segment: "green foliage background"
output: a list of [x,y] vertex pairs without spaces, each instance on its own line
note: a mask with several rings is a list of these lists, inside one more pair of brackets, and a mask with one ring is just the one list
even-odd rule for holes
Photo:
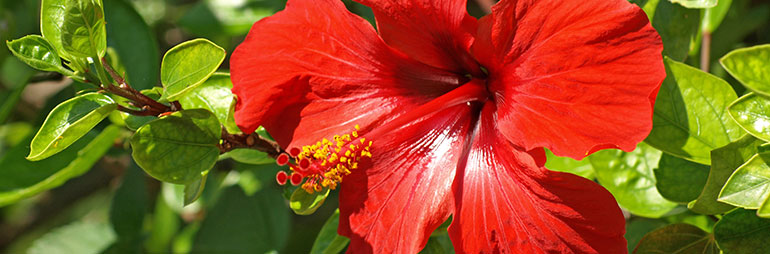
[[[157,122],[145,124],[154,117],[122,116],[113,110],[120,101],[98,97],[90,86],[52,72],[38,72],[26,64],[48,71],[67,71],[58,60],[37,55],[40,61],[20,61],[7,50],[0,50],[0,253],[334,253],[345,250],[346,238],[336,235],[337,193],[333,190],[322,206],[309,217],[294,214],[288,201],[295,189],[276,186],[274,178],[279,167],[262,153],[240,149],[218,156],[198,155],[215,166],[203,177],[151,174],[165,183],[149,177],[132,159],[130,145],[135,148],[151,146],[139,138],[131,138],[132,132],[145,125],[141,131],[163,136],[170,129]],[[654,128],[649,138],[630,154],[615,150],[600,151],[579,162],[549,155],[548,168],[582,175],[607,187],[627,214],[628,250],[638,252],[720,253],[766,253],[770,234],[770,180],[770,167],[766,165],[768,130],[754,124],[770,116],[764,107],[770,90],[770,76],[762,76],[762,70],[770,70],[770,46],[731,52],[736,49],[770,43],[770,3],[762,0],[632,0],[643,8],[664,41],[668,79],[663,83],[655,111]],[[201,98],[226,90],[229,56],[255,21],[283,8],[285,0],[103,0],[107,48],[98,51],[138,90],[148,89],[147,95],[160,100],[178,100],[184,108],[204,107]],[[162,55],[185,41],[204,37],[227,52],[223,57],[214,45],[206,61],[223,65],[181,67],[205,69],[208,76],[193,80],[195,91],[179,98],[187,87],[173,88],[173,94],[153,93],[152,87],[174,87],[178,82],[167,66],[188,56]],[[9,41],[40,33],[40,0],[0,0],[0,40]],[[96,128],[78,131],[83,135],[49,146],[32,140],[50,112],[65,114],[78,110],[86,112]],[[203,134],[216,132],[220,121],[228,131],[236,131],[226,105],[208,105],[203,110],[175,114],[193,114]],[[445,224],[433,234],[423,253],[453,253]],[[374,23],[371,9],[347,0],[347,8]],[[484,13],[474,0],[467,5],[471,14],[480,18]],[[214,146],[216,133],[197,142]],[[79,53],[83,44],[62,45]],[[39,43],[40,37],[31,36],[23,43]],[[749,192],[745,189],[758,185],[766,191]],[[22,52],[20,40],[9,48]],[[58,105],[74,97],[87,98],[70,103]],[[152,158],[137,161],[141,164],[148,161],[166,163]],[[196,189],[170,183],[188,184],[192,181]],[[218,95],[225,100],[232,96],[225,92]],[[79,33],[65,35],[76,39]]]

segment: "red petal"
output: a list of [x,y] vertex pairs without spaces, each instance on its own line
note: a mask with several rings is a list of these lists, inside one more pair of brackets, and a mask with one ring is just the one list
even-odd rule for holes
[[497,117],[501,131],[511,142],[528,150],[538,147],[547,147],[557,155],[579,159],[598,149],[614,147],[629,151],[634,149],[636,144],[645,138],[651,129],[654,98],[665,75],[662,59],[662,42],[641,9],[625,0],[597,0],[575,1],[541,0],[504,0],[494,6],[492,14],[479,21],[479,32],[471,51],[490,72],[490,89],[494,94],[499,111]]
[[400,50],[415,59],[433,66],[458,72],[465,72],[478,70],[478,66],[468,53],[476,28],[476,19],[468,14],[466,10],[466,0],[398,0],[394,1],[378,0],[355,0],[372,8],[376,18],[378,30],[383,39],[391,46]]
[[231,59],[233,91],[238,97],[235,115],[236,123],[247,133],[253,132],[258,126],[264,124],[270,134],[284,147],[296,142],[298,146],[314,143],[320,138],[351,131],[356,123],[364,128],[382,118],[426,101],[459,84],[459,77],[415,61],[392,49],[381,40],[368,22],[346,10],[341,1],[329,0],[290,0],[284,11],[255,23],[245,41],[235,50]]
[[382,136],[367,138],[374,141],[372,149],[373,156],[370,162],[361,164],[363,170],[359,170],[344,178],[340,196],[340,218],[339,233],[351,238],[348,253],[371,253],[375,251],[379,253],[416,253],[424,247],[431,233],[447,219],[452,209],[451,185],[454,179],[457,161],[465,149],[464,144],[469,135],[471,112],[467,105],[459,105],[434,114],[425,120],[400,128]]
[[624,236],[624,218],[615,200],[610,193],[594,182],[571,174],[551,171],[539,166],[530,154],[514,146],[496,130],[493,106],[489,103],[482,113],[479,126],[473,139],[466,166],[458,170],[457,178],[453,186],[456,207],[449,233],[456,250],[460,253],[627,253]]

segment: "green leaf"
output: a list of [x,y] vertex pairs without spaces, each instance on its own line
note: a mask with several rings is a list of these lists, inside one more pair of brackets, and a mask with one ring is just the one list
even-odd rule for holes
[[160,58],[159,47],[153,33],[141,17],[130,4],[123,0],[111,0],[105,2],[104,9],[105,13],[108,44],[115,49],[121,58],[121,62],[125,65],[126,71],[126,78],[129,84],[134,88],[139,90],[151,88],[158,83],[160,64]]
[[64,22],[64,18],[66,15],[65,8],[68,0],[41,0],[40,26],[41,24],[40,30],[42,35],[57,51],[59,56],[67,60],[72,60],[73,58],[63,49],[61,32]]
[[269,251],[278,251],[282,249],[287,241],[290,225],[289,217],[279,191],[273,188],[264,188],[254,195],[247,197],[238,186],[232,186],[224,190],[216,204],[209,212],[203,221],[193,244],[192,253],[265,253]]
[[643,8],[653,26],[660,35],[664,45],[663,54],[679,61],[684,61],[690,50],[691,45],[698,33],[698,25],[700,21],[700,15],[697,9],[689,9],[665,0],[633,0],[631,1]]
[[589,160],[586,159],[582,160],[575,160],[571,158],[567,157],[563,157],[555,156],[550,150],[546,149],[546,154],[547,158],[546,162],[545,167],[551,170],[570,173],[581,176],[588,179],[594,179],[594,171]]
[[672,224],[648,233],[639,243],[633,253],[638,254],[676,253],[681,254],[719,254],[720,251],[713,239],[712,235],[705,232],[699,228],[688,224]]
[[690,8],[711,8],[717,5],[717,0],[670,0],[671,2],[680,4],[685,7]]
[[164,97],[170,101],[176,100],[202,83],[215,72],[226,56],[226,53],[224,49],[205,39],[195,39],[180,44],[169,50],[164,56],[161,65],[161,82],[165,88]]
[[73,253],[84,254],[96,254],[100,253],[116,240],[115,234],[107,223],[102,223],[82,221],[78,221],[56,229],[44,235],[35,241],[27,252],[29,254],[69,254]]
[[6,42],[9,49],[15,56],[33,68],[44,71],[53,71],[65,73],[70,72],[62,67],[60,58],[56,52],[55,48],[42,37],[37,35],[29,35],[19,39]]
[[730,115],[739,126],[752,135],[758,138],[766,141],[770,141],[770,99],[753,93],[749,93],[735,101],[727,108]]
[[143,225],[149,201],[146,183],[145,176],[141,169],[132,162],[126,170],[121,185],[115,192],[110,208],[109,216],[113,229],[119,238],[114,247],[121,253],[140,253],[141,248]]
[[598,182],[614,195],[620,206],[637,215],[656,218],[662,216],[674,208],[676,204],[665,199],[658,192],[653,170],[658,164],[662,153],[640,142],[635,150],[629,153],[618,150],[602,150],[588,157],[595,171]]
[[665,58],[667,76],[662,85],[656,100],[653,121],[653,129],[645,142],[652,146],[675,156],[706,165],[710,164],[710,151],[723,146],[743,136],[743,130],[729,118],[727,111],[728,104],[738,98],[728,83],[723,80],[682,63]]
[[327,220],[324,224],[314,242],[311,251],[312,254],[334,254],[339,253],[346,247],[349,242],[349,239],[343,236],[337,234],[337,230],[339,222],[339,209],[337,209]]
[[717,29],[726,15],[732,3],[732,0],[718,0],[717,5],[711,8],[704,9],[703,16],[701,23],[701,30],[705,33],[711,33]]
[[[12,90],[5,93],[6,94],[0,93],[0,101],[2,101],[2,105],[0,107],[0,124],[5,123],[8,118],[12,114],[21,98],[23,92],[29,83],[28,81],[34,72],[35,71],[26,66],[18,60],[10,57],[8,57],[2,66],[2,69],[0,73],[0,81],[9,86]],[[15,74],[19,76],[8,79],[9,78],[7,74]]]
[[275,163],[275,159],[274,159],[265,153],[254,149],[234,149],[220,156],[220,159],[225,159],[229,158],[241,163],[258,165]]
[[712,159],[711,169],[706,184],[701,193],[696,200],[688,204],[688,208],[696,212],[703,214],[719,214],[731,210],[733,206],[717,201],[718,196],[725,183],[734,171],[757,153],[757,147],[764,143],[750,135],[745,135],[744,137],[723,147],[716,149],[711,152]]
[[[444,233],[439,235],[434,235],[429,238],[427,243],[425,247],[418,253],[423,254],[454,254],[455,252],[451,241],[448,234]],[[445,233],[447,229],[443,229]]]
[[719,195],[718,201],[749,209],[758,209],[764,201],[770,198],[770,166],[766,164],[770,159],[770,153],[760,153],[752,157],[748,162],[738,168],[730,177],[722,189]]
[[330,188],[320,192],[309,193],[305,190],[301,188],[297,188],[291,196],[290,201],[290,207],[296,214],[301,215],[309,215],[314,213],[324,203],[330,192]]
[[106,31],[103,10],[101,0],[66,0],[65,14],[61,28],[61,36],[62,46],[65,51],[73,56],[83,58],[94,57],[101,58],[106,53]]
[[204,172],[200,177],[189,183],[185,184],[184,189],[184,206],[191,204],[199,198],[203,192],[208,176],[208,172]]
[[150,175],[162,181],[178,184],[185,184],[198,178],[206,171],[213,167],[219,154],[218,144],[220,140],[221,130],[219,123],[214,115],[206,110],[198,109],[180,111],[153,121],[146,124],[136,131],[130,142],[133,150],[132,155],[137,164],[141,167]]
[[236,125],[233,116],[233,109],[231,106],[235,101],[235,97],[231,90],[233,85],[230,79],[230,75],[226,73],[215,73],[200,85],[190,90],[178,99],[184,109],[192,109],[199,108],[206,109],[214,113],[219,121],[226,129],[230,133],[241,133],[240,129]]
[[770,218],[770,198],[764,200],[764,202],[757,211],[757,216],[765,218]]
[[758,218],[752,210],[737,209],[726,214],[718,221],[714,227],[714,237],[721,250],[726,254],[743,254],[770,253],[770,245],[767,244],[770,242],[770,219]]
[[652,219],[640,217],[633,217],[628,219],[626,225],[626,232],[624,236],[626,238],[628,245],[628,252],[631,253],[639,243],[642,238],[648,233],[654,230],[669,225],[666,222],[659,219]]
[[27,159],[34,161],[45,159],[63,150],[76,141],[84,135],[117,108],[117,104],[109,96],[99,93],[87,93],[63,102],[57,106],[50,112],[42,126],[31,143],[31,149]]
[[255,0],[236,1],[220,0],[205,0],[197,3],[186,12],[179,21],[179,24],[186,30],[196,35],[208,37],[221,36],[223,33],[227,35],[236,36],[245,35],[249,30],[254,22],[271,15],[282,7],[279,2]]
[[747,48],[743,48],[732,51],[720,59],[720,62],[727,71],[747,88],[755,92],[766,96],[770,96],[770,64],[770,44],[766,44]]
[[672,156],[667,154],[663,154],[657,167],[654,171],[657,182],[656,186],[661,195],[667,199],[675,202],[686,203],[696,199],[702,191],[708,178],[709,167],[704,165],[692,162]]
[[63,152],[43,160],[34,162],[24,159],[23,155],[28,152],[28,148],[24,145],[17,146],[7,151],[0,161],[0,206],[6,205],[58,186],[70,179],[78,176],[89,170],[107,151],[113,145],[115,140],[121,134],[121,128],[117,126],[108,126],[98,136],[88,135],[75,143]]

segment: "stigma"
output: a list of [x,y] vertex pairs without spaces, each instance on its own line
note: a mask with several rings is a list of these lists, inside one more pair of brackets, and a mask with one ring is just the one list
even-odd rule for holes
[[288,182],[296,186],[300,185],[302,189],[310,193],[320,192],[325,189],[335,190],[342,181],[344,176],[351,174],[353,170],[358,169],[361,158],[372,156],[370,149],[374,142],[359,136],[360,127],[356,124],[354,130],[347,134],[333,136],[331,140],[325,138],[313,144],[303,146],[299,148],[295,147],[288,149],[288,153],[283,153],[276,158],[277,165],[289,165],[290,173],[279,171],[276,176],[276,180],[281,186]]

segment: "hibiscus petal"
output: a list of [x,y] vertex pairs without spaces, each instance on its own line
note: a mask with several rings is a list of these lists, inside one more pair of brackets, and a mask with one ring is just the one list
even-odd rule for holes
[[594,182],[572,174],[551,171],[537,165],[535,159],[522,149],[515,147],[496,130],[493,106],[489,102],[483,111],[469,153],[466,166],[459,169],[453,186],[456,209],[449,230],[450,237],[458,253],[627,253],[624,235],[624,218],[615,200],[610,193]]
[[472,115],[468,105],[462,104],[431,115],[427,119],[400,128],[379,137],[366,137],[373,142],[371,162],[360,164],[366,170],[359,170],[344,178],[340,196],[340,218],[339,233],[351,238],[348,253],[371,253],[375,251],[379,253],[416,253],[424,247],[431,233],[447,219],[452,210],[451,186],[454,179],[457,162],[466,149],[464,145],[468,138]]
[[597,0],[575,1],[541,0],[503,0],[493,7],[493,13],[479,21],[479,30],[472,52],[490,72],[490,89],[494,94],[499,111],[497,117],[501,131],[511,142],[528,150],[538,147],[547,147],[557,155],[580,159],[598,149],[615,147],[628,151],[647,136],[652,126],[652,115],[654,99],[665,75],[662,59],[662,42],[641,9],[625,0]]
[[475,62],[467,52],[473,41],[473,35],[476,31],[476,19],[467,13],[466,0],[398,0],[394,1],[380,0],[355,0],[372,8],[376,18],[378,30],[383,39],[391,46],[400,50],[413,58],[433,66],[457,72],[472,72],[480,70]]
[[356,123],[366,129],[369,125],[437,96],[460,83],[460,77],[410,59],[385,44],[367,21],[347,11],[341,1],[333,0],[289,0],[285,10],[255,23],[246,39],[235,51],[231,59],[233,91],[238,97],[235,114],[236,123],[244,132],[251,133],[262,123],[275,139],[284,147],[295,144],[304,146],[321,138],[350,131]]

